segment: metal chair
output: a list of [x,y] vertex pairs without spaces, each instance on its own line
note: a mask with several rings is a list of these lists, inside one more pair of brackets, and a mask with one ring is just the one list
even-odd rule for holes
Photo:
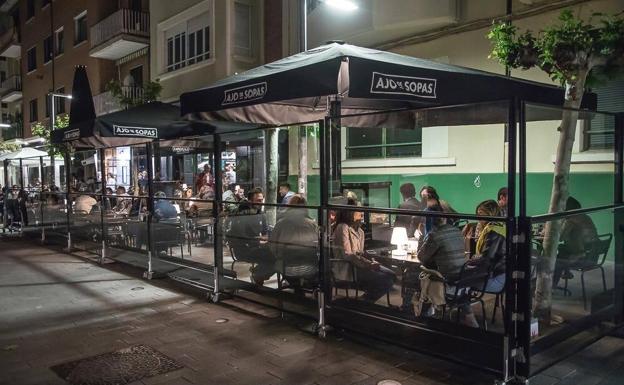
[[[587,245],[584,256],[581,260],[569,263],[567,267],[570,269],[581,273],[581,280],[584,309],[587,310],[587,301],[585,284],[584,279],[584,274],[590,271],[600,269],[601,271],[603,287],[603,291],[606,292],[607,290],[605,275],[603,265],[606,259],[610,246],[613,237],[612,234],[603,234],[598,236],[598,240],[594,241]],[[569,292],[568,287],[568,281],[570,278],[566,276],[564,279],[565,283],[564,288],[564,292]]]
[[[445,298],[446,304],[443,308],[442,318],[444,319],[448,308],[450,314],[453,308],[457,309],[457,314],[456,321],[459,322],[460,310],[463,305],[471,305],[475,303],[480,303],[482,311],[483,327],[487,331],[487,322],[483,298],[487,281],[490,275],[490,266],[488,258],[474,258],[466,262],[461,269],[458,278],[454,280],[444,280],[445,288]],[[449,287],[455,288],[449,293]]]

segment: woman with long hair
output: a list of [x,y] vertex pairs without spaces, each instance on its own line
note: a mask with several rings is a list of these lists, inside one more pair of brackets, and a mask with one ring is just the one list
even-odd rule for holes
[[[361,211],[347,209],[338,211],[333,237],[332,249],[334,258],[347,260],[355,266],[358,286],[364,293],[363,299],[368,302],[373,303],[390,291],[393,285],[395,275],[391,270],[364,256],[365,233],[361,228],[364,216]],[[336,264],[332,270],[335,278],[342,280],[350,280],[350,267],[346,264]],[[357,202],[349,197],[346,205],[357,206]]]
[[[476,256],[488,258],[491,268],[492,274],[487,283],[485,290],[486,292],[495,293],[503,291],[505,283],[506,236],[506,228],[504,223],[496,221],[484,220],[480,220],[479,223],[481,230],[476,243]],[[487,200],[480,203],[476,209],[476,215],[480,216],[497,217],[501,216],[501,210],[498,204],[495,200]]]

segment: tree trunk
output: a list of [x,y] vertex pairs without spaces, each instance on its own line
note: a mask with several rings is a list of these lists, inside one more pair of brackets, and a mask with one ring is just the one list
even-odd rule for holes
[[297,189],[299,194],[306,198],[307,190],[307,161],[308,157],[307,152],[307,126],[301,126],[298,130],[299,169],[298,176],[298,187]]
[[[279,129],[270,129],[266,131],[266,146],[267,156],[266,163],[267,173],[266,188],[267,188],[265,200],[269,203],[274,204],[277,202],[278,164],[278,143]],[[266,213],[268,222],[272,225],[275,224],[276,218],[276,212],[275,207],[266,207]]]
[[[566,202],[569,195],[568,185],[572,152],[578,118],[578,112],[574,111],[580,107],[582,100],[585,83],[588,71],[578,73],[576,84],[566,83],[566,93],[564,107],[574,109],[563,111],[561,124],[559,128],[560,133],[556,156],[551,196],[548,213],[556,213],[564,211]],[[533,316],[549,324],[551,317],[553,271],[555,267],[562,224],[561,220],[546,222],[544,231],[543,254],[537,266],[537,276],[533,310]]]

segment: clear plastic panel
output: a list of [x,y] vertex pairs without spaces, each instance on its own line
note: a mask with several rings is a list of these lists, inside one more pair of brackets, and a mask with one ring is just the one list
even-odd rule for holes
[[446,211],[473,214],[477,204],[488,199],[497,200],[499,189],[507,187],[507,162],[506,125],[508,118],[509,105],[506,101],[465,106],[424,109],[411,111],[399,111],[340,117],[330,120],[330,146],[333,154],[328,154],[330,166],[330,196],[336,202],[341,199],[352,197],[369,207],[384,208],[424,208],[429,204],[440,203]]
[[[558,221],[534,222],[532,228],[531,278],[533,299],[534,317],[536,322],[534,340],[538,340],[568,325],[573,324],[583,318],[607,310],[612,316],[617,313],[613,307],[614,301],[613,292],[615,271],[614,264],[615,258],[614,215],[612,210],[603,210],[581,214],[571,214]],[[548,234],[553,234],[556,228],[560,229],[559,241],[554,247],[554,255],[549,255],[547,247],[551,243],[545,239]],[[549,226],[553,232],[548,232]]]
[[[505,244],[506,229],[503,219],[487,221],[462,220],[440,217],[431,217],[403,214],[394,222],[372,219],[396,217],[395,215],[361,208],[356,201],[353,205],[330,208],[328,215],[331,230],[330,239],[331,250],[325,264],[332,306],[382,315],[461,333],[464,327],[478,328],[501,334],[505,331],[501,306],[505,284],[506,255]],[[480,209],[480,215],[501,217],[495,201],[490,200],[486,208]],[[411,225],[416,228],[415,236],[407,236]],[[496,243],[489,242],[492,237],[501,241]],[[492,244],[498,245],[495,250]]]
[[[305,304],[304,308],[308,311],[314,308],[315,297],[319,282],[319,274],[318,270],[320,250],[319,240],[320,236],[317,215],[317,209],[293,205],[277,207],[277,220],[274,225],[270,224],[267,214],[267,208],[256,195],[252,200],[228,204],[230,207],[224,216],[219,219],[220,235],[216,242],[222,242],[223,248],[222,263],[223,269],[222,289],[229,291],[243,289],[252,292],[272,292],[282,298],[289,298],[293,303]],[[282,302],[278,306],[287,306]]]
[[[162,192],[168,197],[177,198],[200,198],[206,200],[214,199],[214,189],[215,185],[214,174],[214,154],[211,140],[195,140],[175,141],[174,145],[166,142],[158,143],[153,146],[154,189],[155,193]],[[141,180],[146,179],[146,172],[142,172]]]
[[567,184],[568,194],[574,197],[584,209],[614,204],[614,154],[613,145],[615,136],[614,132],[614,116],[605,114],[573,111],[550,107],[526,104],[526,137],[528,149],[526,156],[527,215],[545,214],[549,212],[556,156],[562,132],[559,127],[576,119],[576,125],[570,123],[574,129],[574,135],[570,134],[572,148],[569,178]]
[[152,230],[152,234],[155,256],[164,257],[177,263],[183,264],[189,262],[205,267],[214,266],[214,234],[215,220],[213,214],[213,202],[196,199],[182,199],[156,198],[155,203]]
[[101,249],[101,242],[102,238],[101,229],[102,217],[100,201],[100,197],[94,193],[84,192],[72,193],[68,194],[71,206],[71,210],[69,215],[71,238],[72,236],[72,246],[80,250],[94,251],[99,253]]

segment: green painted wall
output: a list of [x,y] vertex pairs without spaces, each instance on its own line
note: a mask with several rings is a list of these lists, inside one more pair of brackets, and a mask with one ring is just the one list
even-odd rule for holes
[[[461,213],[474,214],[477,204],[486,199],[495,199],[499,188],[507,185],[507,175],[503,173],[492,173],[474,174],[449,174],[403,175],[396,174],[380,175],[367,174],[351,175],[343,175],[343,182],[391,182],[390,201],[390,207],[397,207],[401,199],[399,188],[402,183],[411,182],[416,186],[417,192],[423,185],[430,185],[435,187],[441,198],[449,202],[454,209]],[[613,200],[613,187],[614,175],[607,173],[573,173],[570,178],[570,193],[580,202],[583,207],[591,207],[611,204]],[[529,173],[527,177],[527,211],[529,215],[545,214],[548,208],[552,185],[552,174],[544,173]],[[599,234],[608,233],[613,233],[613,215],[611,211],[602,211],[589,214],[597,227]],[[308,200],[311,205],[318,205],[320,200],[319,175],[308,176]],[[371,195],[371,202],[386,202],[387,194],[380,191],[375,195]],[[296,176],[289,176],[289,182],[296,187]],[[614,246],[612,244],[609,255],[613,255]]]

